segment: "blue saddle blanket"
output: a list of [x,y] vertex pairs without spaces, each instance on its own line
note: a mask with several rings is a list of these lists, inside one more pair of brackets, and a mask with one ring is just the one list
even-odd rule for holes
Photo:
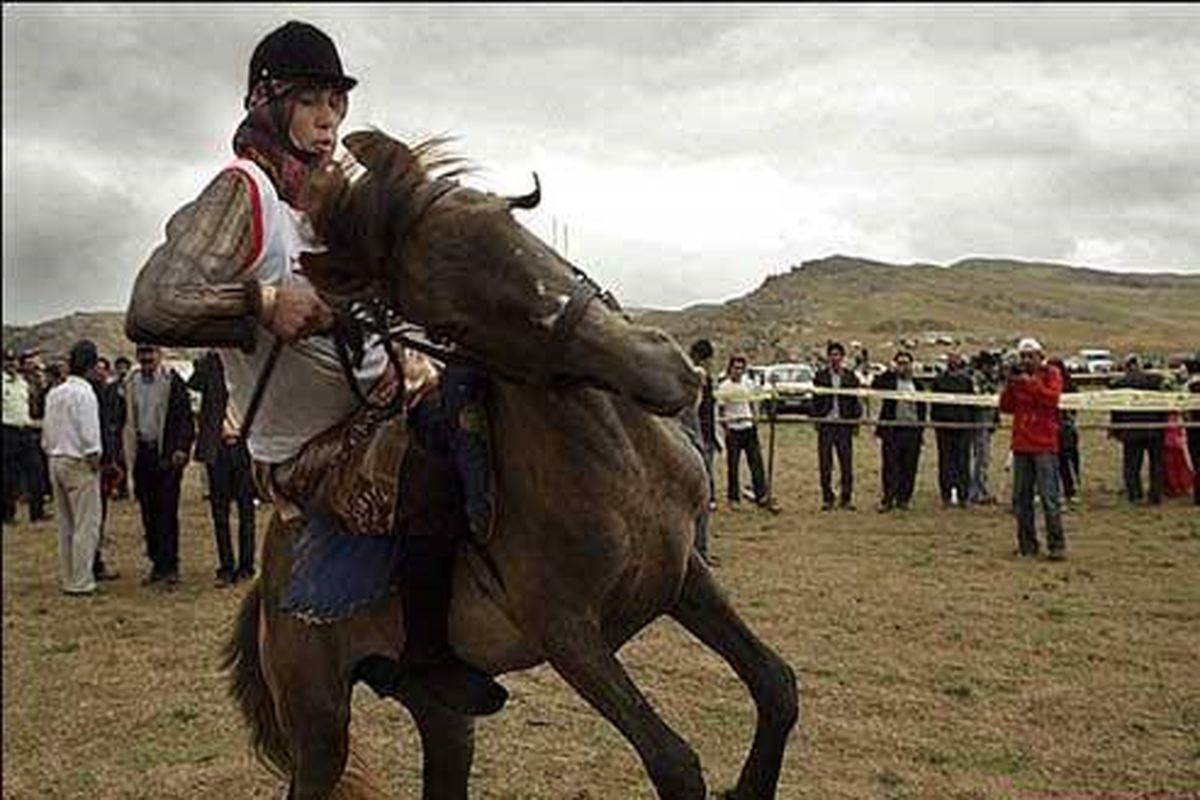
[[307,512],[304,525],[291,541],[292,566],[289,584],[281,608],[315,622],[330,622],[345,618],[362,608],[386,597],[396,589],[404,542],[403,536],[362,536],[342,531],[332,516]]

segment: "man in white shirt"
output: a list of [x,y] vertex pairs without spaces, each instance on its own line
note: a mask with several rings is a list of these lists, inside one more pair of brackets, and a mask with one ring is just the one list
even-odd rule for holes
[[96,591],[93,563],[100,535],[101,507],[99,470],[102,449],[99,408],[95,393],[86,377],[95,367],[98,357],[96,345],[84,339],[72,347],[69,359],[69,377],[48,392],[42,428],[42,447],[49,460],[52,490],[55,499],[59,532],[61,589],[68,595],[90,595]]
[[725,380],[721,382],[716,393],[719,405],[718,418],[724,430],[727,456],[727,497],[730,507],[739,507],[741,491],[739,475],[740,453],[745,452],[751,475],[755,500],[761,507],[768,504],[767,488],[761,453],[761,448],[757,433],[753,403],[750,398],[754,387],[744,378],[748,361],[741,355],[733,355],[728,362]]

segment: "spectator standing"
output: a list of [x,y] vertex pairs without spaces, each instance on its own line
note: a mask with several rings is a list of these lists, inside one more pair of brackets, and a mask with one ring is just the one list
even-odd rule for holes
[[130,372],[126,388],[127,414],[124,437],[126,453],[131,455],[135,495],[140,507],[148,557],[153,566],[143,585],[161,584],[168,590],[175,589],[179,580],[178,537],[178,509],[181,479],[195,435],[194,424],[187,387],[176,371],[161,364],[161,350],[155,345],[139,344],[137,350],[138,368]]
[[52,494],[47,460],[41,446],[41,431],[47,393],[51,387],[49,377],[41,362],[39,350],[27,350],[20,355],[19,370],[27,385],[29,402],[28,422],[23,431],[23,442],[21,450],[25,460],[23,471],[23,487],[29,504],[31,521],[36,522],[51,519],[45,508],[45,500]]
[[[1193,497],[1195,505],[1200,506],[1200,425],[1186,428],[1189,454],[1193,471]],[[1190,393],[1200,394],[1200,359],[1189,364],[1190,381],[1187,386]],[[1186,418],[1193,423],[1200,423],[1200,409],[1187,412]]]
[[[970,483],[970,452],[974,428],[968,427],[978,417],[973,406],[942,403],[935,403],[930,413],[931,419],[936,422],[958,427],[935,428],[938,454],[939,489],[943,508],[954,506],[965,506],[968,502]],[[974,394],[974,383],[966,370],[966,362],[959,353],[952,353],[948,355],[946,369],[933,380],[932,387],[935,392],[955,394]]]
[[1182,496],[1192,492],[1194,484],[1194,470],[1189,458],[1184,428],[1180,424],[1180,415],[1176,412],[1169,412],[1168,425],[1164,432],[1164,453],[1165,471],[1164,494],[1167,498]]
[[[1059,470],[1064,496],[1067,503],[1073,505],[1077,504],[1080,482],[1080,469],[1081,463],[1079,445],[1079,436],[1076,422],[1077,414],[1074,409],[1059,409]],[[1063,378],[1063,394],[1071,394],[1079,392],[1076,382],[1066,368],[1065,362],[1060,359],[1052,359],[1047,363],[1058,369]]]
[[34,515],[35,505],[30,494],[31,489],[28,471],[31,458],[27,451],[28,444],[26,430],[30,425],[30,401],[28,384],[18,371],[17,353],[10,349],[4,351],[2,424],[3,440],[3,524],[15,523],[18,499],[24,494],[29,504],[31,520]]
[[94,342],[82,340],[70,352],[68,378],[47,393],[41,444],[49,460],[59,533],[61,590],[69,595],[87,595],[95,592],[96,584],[93,568],[100,535],[101,513],[99,474],[102,448],[99,405],[94,391],[87,378],[96,365],[97,354]]
[[129,498],[129,478],[128,459],[124,449],[124,430],[126,415],[126,396],[127,378],[132,366],[130,359],[122,355],[115,358],[113,362],[114,374],[111,381],[113,389],[111,401],[120,413],[113,415],[117,422],[115,464],[120,469],[116,476],[116,483],[112,499],[124,500]]
[[[813,400],[813,416],[816,420],[818,439],[818,458],[823,511],[830,511],[834,506],[835,497],[832,488],[832,459],[836,451],[840,474],[840,508],[853,510],[853,437],[857,432],[857,424],[862,416],[862,406],[858,396],[817,393]],[[845,348],[840,342],[830,342],[825,349],[828,361],[814,376],[814,386],[835,389],[859,389],[861,385],[853,371],[845,367]]]
[[708,501],[705,511],[697,523],[695,546],[697,551],[709,566],[715,565],[716,559],[708,553],[709,530],[711,514],[716,511],[716,501],[714,471],[714,459],[721,446],[716,433],[716,410],[715,389],[710,367],[715,350],[708,339],[700,339],[693,343],[688,352],[692,360],[703,371],[704,375],[694,428],[705,466],[708,484]]
[[732,355],[727,364],[726,377],[718,387],[718,417],[723,428],[727,455],[727,498],[731,507],[739,507],[741,496],[739,469],[741,456],[744,451],[750,471],[755,501],[760,505],[766,505],[768,501],[765,474],[755,419],[754,403],[750,397],[754,387],[746,378],[747,361],[744,355]]
[[[923,436],[923,425],[927,415],[927,407],[925,403],[885,398],[881,406],[879,421],[893,424],[876,426],[876,435],[881,441],[881,473],[883,493],[878,512],[886,513],[896,508],[904,510],[909,507],[914,490]],[[892,368],[876,377],[870,386],[877,390],[915,392],[916,386],[913,374],[914,355],[905,349],[895,354]]]
[[[100,356],[95,366],[86,377],[96,396],[98,408],[101,441],[100,478],[100,500],[101,510],[100,527],[93,564],[93,573],[96,581],[115,580],[120,574],[109,569],[103,560],[103,550],[107,541],[106,528],[108,504],[115,478],[114,455],[117,444],[113,416],[118,410],[113,407],[110,398],[112,386],[108,360]],[[123,406],[119,413],[124,414]]]
[[[240,580],[252,579],[255,573],[255,495],[250,454],[242,434],[240,422],[229,400],[222,363],[218,351],[210,349],[194,363],[193,373],[187,383],[189,388],[202,394],[194,458],[204,464],[208,476],[209,498],[219,561],[216,577],[217,586],[229,586]],[[237,560],[235,564],[230,527],[230,503],[236,504],[239,530]]]
[[1045,363],[1041,345],[1033,338],[1025,338],[1017,345],[1020,361],[1015,368],[1007,368],[1000,400],[1000,410],[1013,416],[1012,446],[1013,506],[1017,522],[1018,553],[1022,556],[1036,556],[1039,551],[1035,525],[1034,492],[1040,495],[1045,520],[1046,536],[1050,560],[1063,560],[1066,556],[1065,536],[1062,524],[1058,467],[1058,406],[1062,388],[1062,378],[1057,369]]
[[[968,501],[973,504],[990,505],[996,502],[989,488],[989,474],[992,437],[999,423],[999,413],[996,407],[980,406],[975,408],[975,420],[978,426],[972,433],[970,460],[971,468],[971,477]],[[999,360],[994,354],[982,350],[972,361],[972,374],[977,394],[993,396],[999,392],[998,369]]]
[[[1164,491],[1165,477],[1164,438],[1168,415],[1166,411],[1115,411],[1110,415],[1113,426],[1126,425],[1148,426],[1143,427],[1109,430],[1109,437],[1121,440],[1123,447],[1123,474],[1126,496],[1130,503],[1140,503],[1144,498],[1152,505],[1161,504]],[[1165,387],[1162,375],[1144,371],[1139,355],[1131,354],[1125,358],[1125,374],[1110,384],[1111,388],[1150,391],[1160,391]],[[1149,494],[1143,492],[1141,477],[1142,465],[1147,455],[1149,460]]]

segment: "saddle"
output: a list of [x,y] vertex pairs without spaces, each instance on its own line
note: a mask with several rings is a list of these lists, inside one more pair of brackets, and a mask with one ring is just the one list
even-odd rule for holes
[[332,519],[344,532],[364,536],[387,536],[396,531],[401,465],[409,446],[411,435],[403,413],[385,413],[367,406],[311,441],[295,458],[270,469],[269,488],[273,498],[281,498],[292,507],[290,515],[284,508],[284,517],[299,516],[299,508],[313,509]]

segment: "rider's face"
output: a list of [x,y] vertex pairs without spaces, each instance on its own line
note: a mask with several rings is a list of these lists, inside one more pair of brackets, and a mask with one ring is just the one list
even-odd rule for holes
[[346,92],[327,88],[303,87],[295,91],[292,107],[289,134],[294,145],[300,150],[328,158],[332,155],[337,142],[338,129],[347,112],[348,104]]

